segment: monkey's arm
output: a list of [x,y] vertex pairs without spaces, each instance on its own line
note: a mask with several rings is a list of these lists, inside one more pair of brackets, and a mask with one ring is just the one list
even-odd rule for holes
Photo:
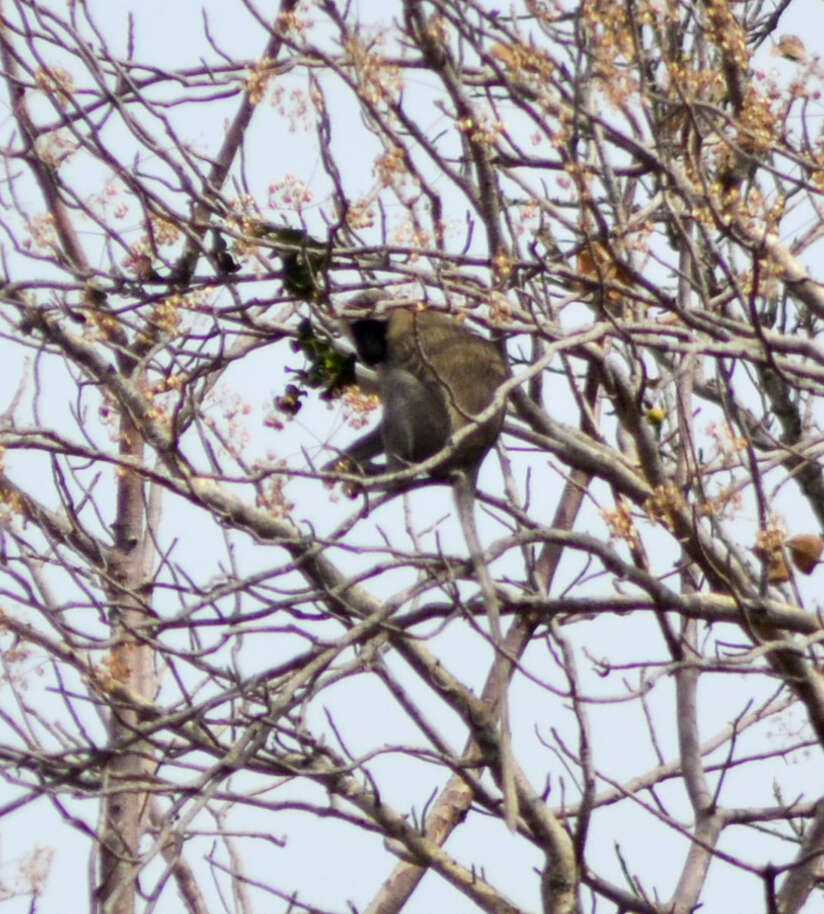
[[419,378],[405,369],[394,367],[382,372],[380,394],[383,405],[381,428],[381,437],[386,456],[388,469],[392,471],[406,468],[427,459],[440,451],[446,443],[450,434],[450,421],[443,394],[438,385]]
[[[323,469],[339,467],[346,461],[356,464],[364,474],[371,475],[401,470],[427,459],[442,449],[451,433],[449,415],[439,386],[430,382],[421,380],[405,369],[391,367],[380,370],[378,389],[383,406],[382,419],[379,428],[369,432],[344,450],[341,457],[331,462]],[[386,455],[386,463],[383,467],[372,463],[370,459],[382,452]]]

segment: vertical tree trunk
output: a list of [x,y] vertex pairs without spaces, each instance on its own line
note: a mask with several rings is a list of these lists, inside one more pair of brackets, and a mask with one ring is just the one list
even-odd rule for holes
[[[101,845],[99,898],[104,914],[134,914],[139,843],[148,814],[149,799],[141,786],[153,766],[149,745],[138,737],[140,724],[139,713],[115,699],[110,709],[109,736],[112,755],[105,772],[105,795],[103,807],[103,832]],[[142,596],[144,571],[150,543],[144,532],[145,508],[143,482],[137,474],[121,469],[118,482],[116,516],[113,526],[115,543],[110,568],[110,625],[114,645],[109,659],[113,678],[141,697],[152,698],[155,686],[152,664],[152,648],[140,637],[150,618],[149,610]],[[143,442],[128,417],[124,416],[121,422],[120,454],[139,459],[143,452]]]

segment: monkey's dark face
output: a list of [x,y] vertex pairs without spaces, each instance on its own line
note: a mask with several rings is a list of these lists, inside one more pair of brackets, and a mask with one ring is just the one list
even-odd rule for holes
[[371,318],[357,319],[349,325],[359,357],[364,364],[369,367],[374,367],[385,361],[387,356],[387,325],[386,321]]

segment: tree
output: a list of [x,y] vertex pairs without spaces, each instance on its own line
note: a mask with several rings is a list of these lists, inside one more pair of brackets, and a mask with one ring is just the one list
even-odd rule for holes
[[[784,913],[822,908],[824,691],[820,594],[824,482],[821,471],[824,299],[817,263],[824,226],[821,58],[785,29],[811,12],[797,2],[522,0],[506,8],[468,0],[361,4],[222,2],[204,6],[9,0],[0,12],[0,51],[7,97],[2,186],[2,597],[4,698],[0,721],[4,816],[23,838],[4,858],[3,897],[50,904],[90,854],[85,888],[92,911],[327,911],[688,912],[700,905]],[[446,488],[411,478],[401,496],[322,468],[377,414],[363,371],[356,375],[341,319],[365,291],[389,305],[443,310],[508,349],[505,431],[479,482],[480,535],[506,623],[497,650]],[[513,770],[520,817],[514,835],[502,823],[501,770]],[[497,724],[508,691],[512,744]]]

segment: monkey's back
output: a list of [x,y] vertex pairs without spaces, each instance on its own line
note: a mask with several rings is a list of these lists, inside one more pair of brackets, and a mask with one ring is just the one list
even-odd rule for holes
[[[434,435],[429,436],[430,456],[442,448],[450,434],[473,422],[473,417],[486,409],[492,402],[498,387],[507,379],[508,372],[505,360],[493,343],[476,335],[450,318],[435,313],[397,310],[391,314],[387,331],[387,349],[390,367],[407,371],[424,382],[441,397],[449,418],[448,429],[439,442]],[[505,411],[503,406],[493,416],[481,424],[461,442],[454,457],[440,467],[438,473],[445,474],[454,469],[470,469],[476,467],[499,434]],[[426,459],[417,454],[416,460]]]

